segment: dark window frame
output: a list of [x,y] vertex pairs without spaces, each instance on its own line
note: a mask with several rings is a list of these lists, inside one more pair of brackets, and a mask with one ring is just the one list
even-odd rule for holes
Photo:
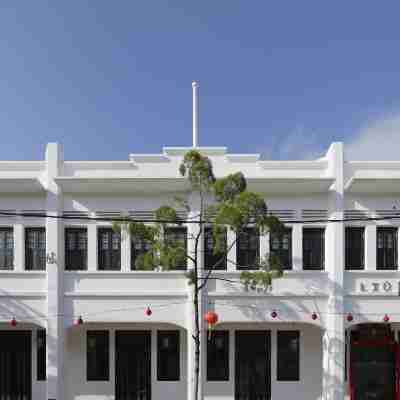
[[[398,270],[398,227],[383,227],[381,226],[377,228],[376,258],[376,270]],[[390,248],[389,245],[390,241],[392,243]],[[382,244],[382,247],[379,245]]]
[[45,227],[25,227],[25,270],[37,270],[46,271],[46,231]]
[[15,249],[14,244],[14,231],[12,227],[0,227],[0,270],[14,270],[14,253]]
[[[65,227],[65,270],[70,271],[87,270],[88,258],[88,232],[86,227]],[[72,234],[74,237],[73,247],[70,240]],[[82,234],[84,234],[84,246],[82,249]]]
[[[212,331],[210,336],[207,341],[207,369],[206,373],[207,377],[207,381],[229,381],[230,367],[230,332],[227,330],[219,330],[215,331]],[[222,348],[217,350],[217,341],[222,339]],[[214,363],[214,365],[210,364]]]
[[[181,359],[180,361],[181,355],[180,347],[181,343],[180,338],[180,330],[157,330],[157,381],[180,381]],[[167,339],[171,341],[169,345],[171,349],[163,349],[163,339]]]
[[[183,239],[184,243],[185,254],[184,259],[180,260],[183,262],[178,261],[178,265],[168,266],[170,270],[186,270],[188,262],[187,263],[188,245],[188,231],[187,227],[169,226],[165,228],[164,233],[165,243],[168,243],[168,239],[175,243]],[[181,233],[184,232],[184,235]]]
[[[121,270],[121,234],[113,230],[112,227],[99,227],[97,231],[98,270],[105,271],[117,271]],[[107,236],[107,240],[105,242],[105,235]],[[105,248],[105,243],[107,243],[107,248]],[[117,243],[117,248],[115,248],[115,243]]]
[[260,234],[259,230],[255,227],[247,227],[242,230],[238,235],[236,243],[236,262],[238,270],[247,270],[258,269],[260,261]]
[[131,237],[131,255],[130,266],[131,270],[138,270],[138,269],[135,264],[136,262],[137,257],[150,251],[151,251],[151,242],[147,241],[144,239],[132,236]]
[[[311,270],[316,271],[325,269],[325,227],[313,228],[303,227],[303,270]],[[311,241],[307,244],[307,239]]]
[[[204,227],[204,265],[206,270],[212,269],[213,270],[227,270],[227,254],[226,250],[225,250],[225,254],[221,253],[214,253],[214,249],[213,228],[211,227]],[[226,249],[227,244],[227,229],[225,228],[224,238],[225,244]]]
[[46,356],[47,348],[46,341],[47,343],[46,336],[46,329],[38,329],[36,332],[36,349],[37,353],[36,354],[37,376],[37,381],[44,381],[47,379],[46,374],[46,363],[47,365]]
[[[277,330],[277,381],[300,381],[300,330]],[[296,340],[297,344],[295,351],[291,354],[288,350],[288,346],[291,346],[290,341]],[[290,366],[288,369],[288,364]]]
[[[95,381],[110,381],[110,334],[108,330],[88,330],[86,333],[86,382]],[[92,338],[95,342],[93,347],[90,342]],[[99,357],[103,357],[104,360],[99,361]],[[90,354],[89,351],[94,351],[94,354]],[[104,365],[100,365],[102,361]]]
[[350,226],[346,226],[345,229],[345,270],[363,270],[365,266],[365,227]]
[[[280,237],[276,234],[270,233],[270,238],[269,242],[270,246],[270,256],[277,256],[281,260],[282,270],[292,270],[293,266],[292,254],[292,228],[286,228],[284,233]],[[284,248],[286,240],[288,243],[288,249]]]

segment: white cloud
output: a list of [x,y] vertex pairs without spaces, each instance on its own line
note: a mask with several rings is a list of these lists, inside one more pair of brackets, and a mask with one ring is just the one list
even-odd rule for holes
[[345,157],[349,160],[400,160],[400,113],[393,113],[368,122],[355,134],[351,140],[345,142]]

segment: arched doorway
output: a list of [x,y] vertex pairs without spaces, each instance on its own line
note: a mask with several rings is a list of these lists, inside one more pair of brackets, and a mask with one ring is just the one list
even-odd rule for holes
[[395,340],[394,333],[391,328],[390,324],[367,323],[358,325],[350,331],[350,358],[349,373],[350,395],[350,400],[400,400],[400,396],[398,384],[399,346]]

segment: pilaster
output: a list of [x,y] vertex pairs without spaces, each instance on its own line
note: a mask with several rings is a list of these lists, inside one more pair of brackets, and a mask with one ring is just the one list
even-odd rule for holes
[[[64,355],[65,335],[63,299],[63,294],[64,247],[63,244],[64,229],[62,220],[50,217],[46,219],[46,258],[47,280],[47,312],[48,316],[47,323],[47,399],[64,400]],[[61,147],[56,143],[48,143],[46,150],[46,160],[47,164],[46,177],[47,198],[46,201],[46,211],[49,216],[55,217],[62,214],[63,210],[62,194],[60,189],[56,183],[54,178],[61,173],[63,159]]]

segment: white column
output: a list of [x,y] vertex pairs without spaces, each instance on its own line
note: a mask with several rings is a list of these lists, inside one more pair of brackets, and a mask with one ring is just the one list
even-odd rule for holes
[[268,261],[269,257],[270,249],[270,232],[267,232],[263,234],[260,234],[260,241],[259,245],[260,251],[260,261],[264,261],[264,260]]
[[[323,373],[322,396],[322,400],[343,400],[345,392],[344,369],[344,338],[345,332],[343,310],[344,249],[344,222],[339,223],[331,223],[326,226],[326,238],[325,242],[326,246],[325,262],[329,280],[329,298],[326,310],[326,314],[322,318],[325,329],[323,340]],[[343,219],[344,211],[344,166],[343,147],[342,143],[333,143],[330,148],[327,154],[329,162],[329,167],[335,179],[335,183],[329,193],[329,214],[331,219]]]
[[377,228],[375,224],[370,224],[365,227],[365,269],[368,271],[376,271],[376,259],[377,237]]
[[300,224],[294,224],[292,228],[292,254],[293,270],[296,271],[301,271],[303,268],[303,259],[302,261],[303,253],[303,226]]
[[345,329],[343,316],[339,314],[343,311],[343,306],[340,301],[336,301],[332,296],[329,300],[328,311],[332,314],[328,314],[325,323],[325,331],[323,335],[323,385],[322,400],[344,400],[345,392],[345,384],[344,380],[345,372]]
[[24,226],[22,221],[22,217],[17,217],[17,221],[14,225],[14,270],[20,272],[25,269],[25,242],[24,244],[25,237]]
[[[61,219],[46,218],[46,250],[47,288],[48,292],[47,297],[47,310],[48,314],[47,325],[47,399],[64,400],[64,359],[65,333],[63,300],[64,294],[63,284],[64,268],[64,245],[64,226]],[[63,159],[61,147],[56,143],[48,143],[46,150],[47,173],[46,175],[47,193],[46,210],[49,215],[59,215],[63,212],[62,194],[60,189],[56,183],[54,178],[58,176],[61,172]]]
[[131,267],[130,268],[131,250],[131,239],[129,230],[127,225],[123,224],[121,228],[121,271],[126,271],[124,272],[130,271]]
[[96,271],[97,269],[98,258],[97,249],[97,226],[95,222],[90,222],[87,227],[88,231],[88,271]]

